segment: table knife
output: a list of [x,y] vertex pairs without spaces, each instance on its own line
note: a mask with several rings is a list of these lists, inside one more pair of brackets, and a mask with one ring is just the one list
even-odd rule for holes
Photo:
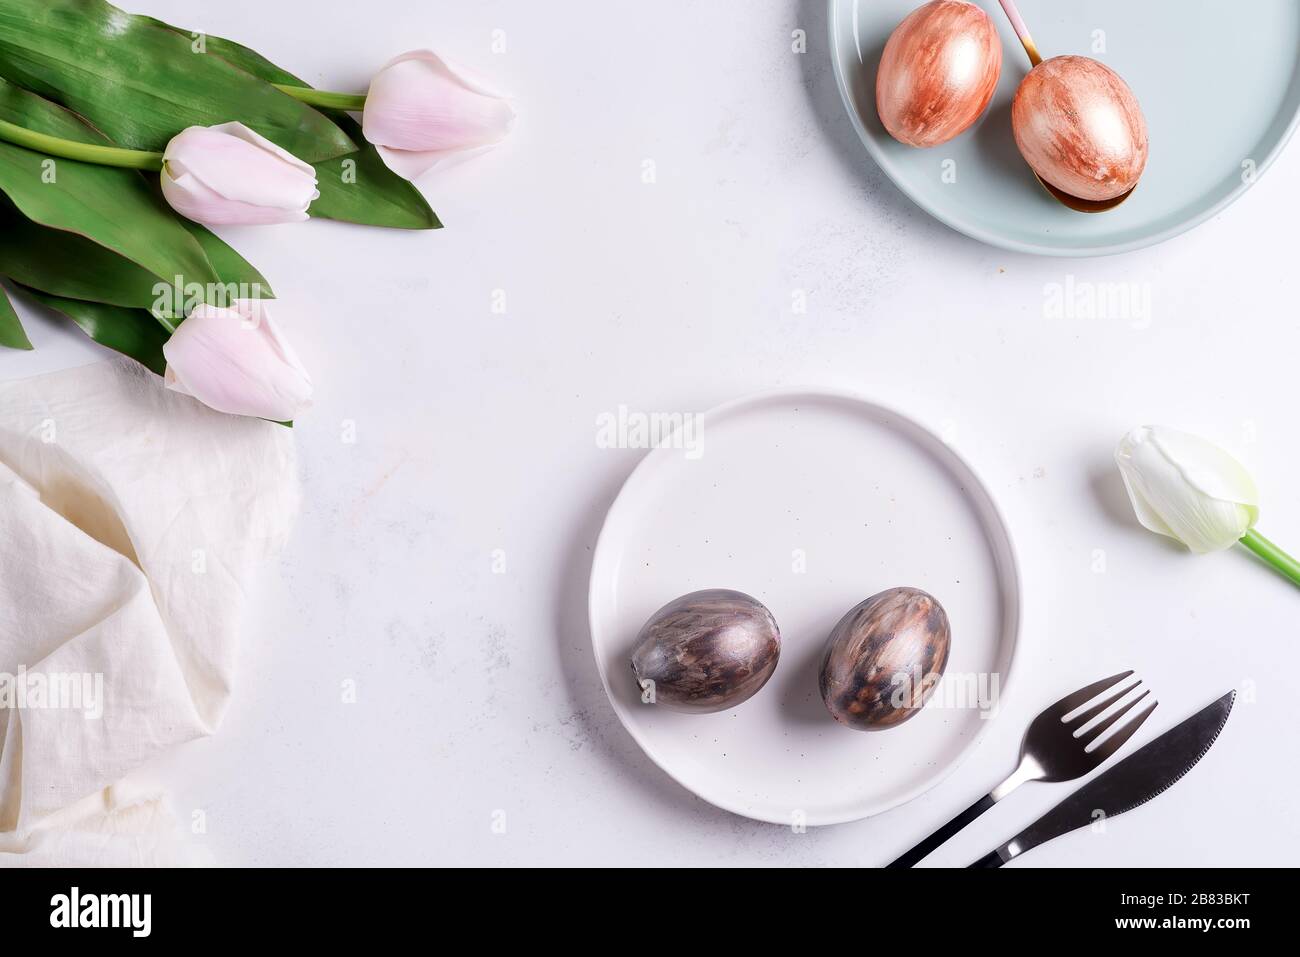
[[1153,740],[1083,786],[1014,837],[969,866],[973,868],[998,867],[1038,845],[1076,829],[1092,824],[1100,815],[1109,818],[1136,808],[1160,794],[1181,779],[1208,751],[1219,735],[1232,708],[1236,692],[1232,691]]

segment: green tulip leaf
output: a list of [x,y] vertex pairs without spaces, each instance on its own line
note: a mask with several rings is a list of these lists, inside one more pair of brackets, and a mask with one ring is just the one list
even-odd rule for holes
[[270,284],[258,270],[234,249],[205,227],[188,219],[180,218],[181,225],[191,233],[204,251],[222,283],[228,288],[234,286],[239,288],[239,294],[227,298],[253,298],[270,299],[275,298]]
[[181,222],[207,254],[218,275],[218,284],[176,289],[175,282],[166,282],[136,264],[78,234],[45,227],[26,219],[7,199],[0,194],[0,273],[19,283],[58,296],[155,311],[166,318],[181,315],[200,301],[221,305],[236,298],[273,298],[272,290],[260,273],[237,253],[204,227],[186,220]]
[[56,295],[136,308],[150,308],[160,293],[154,287],[162,281],[147,270],[79,234],[42,226],[26,218],[6,199],[0,196],[0,273],[23,285]]
[[[316,164],[320,196],[308,210],[314,216],[369,225],[411,229],[435,229],[443,227],[440,220],[416,187],[390,170],[372,145],[366,143],[357,153]],[[346,114],[331,114],[340,127],[359,141],[363,139],[361,125]]]
[[37,302],[70,318],[91,338],[108,348],[134,359],[161,376],[167,365],[161,349],[169,335],[148,311],[57,296],[27,287],[22,287],[22,292]]
[[[364,140],[361,126],[348,113],[325,111],[359,147],[358,152],[315,163],[320,195],[308,211],[313,216],[377,226],[412,229],[441,229],[441,223],[419,190],[412,184],[389,169],[373,146]],[[254,51],[233,41],[206,35],[205,42],[208,54],[222,59],[268,83],[308,87],[302,80],[275,65]],[[189,37],[187,32],[155,20],[158,25]]]
[[29,350],[33,348],[10,301],[4,288],[0,286],[0,347]]
[[168,30],[147,17],[130,15],[102,0],[0,0],[0,76],[81,114],[121,147],[161,152],[172,137],[190,125],[207,126],[239,120],[306,162],[317,162],[354,151],[356,146],[330,118],[220,58],[203,55],[204,36]]
[[[45,269],[51,274],[62,263],[76,263],[80,269],[78,236],[103,247],[130,262],[103,291],[95,293],[88,287],[106,278],[114,268],[110,258],[88,252],[82,298],[122,305],[143,305],[140,272],[153,276],[146,289],[152,291],[158,281],[201,291],[186,298],[219,301],[226,283],[257,283],[269,291],[265,281],[251,265],[207,230],[174,214],[140,172],[55,158],[0,141],[0,189],[24,217],[38,224],[74,235],[52,243]],[[69,111],[0,79],[0,119],[66,139],[98,144],[111,143]],[[56,293],[72,292],[61,286],[47,290]],[[64,277],[61,282],[79,282],[75,277]]]

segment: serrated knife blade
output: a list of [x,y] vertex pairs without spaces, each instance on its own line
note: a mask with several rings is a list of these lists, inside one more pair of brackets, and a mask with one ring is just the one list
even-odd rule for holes
[[1099,813],[1107,818],[1132,810],[1157,796],[1181,779],[1208,751],[1219,735],[1233,706],[1236,692],[1232,691],[1162,734],[1074,792],[1028,827],[969,867],[996,867],[1045,842],[1092,823]]

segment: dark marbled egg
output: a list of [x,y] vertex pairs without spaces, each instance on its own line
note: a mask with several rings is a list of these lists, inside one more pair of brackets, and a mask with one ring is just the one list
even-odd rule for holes
[[832,630],[824,652],[820,673],[820,688],[823,700],[835,720],[852,729],[869,731],[893,728],[918,713],[942,676],[949,655],[950,629],[947,613],[936,599],[920,589],[901,587],[880,592],[851,609]]
[[642,691],[642,700],[676,711],[691,713],[712,713],[729,709],[745,701],[763,687],[776,668],[780,651],[780,633],[770,612],[759,601],[744,593],[722,589],[708,589],[687,594],[660,608],[640,630],[630,662]]

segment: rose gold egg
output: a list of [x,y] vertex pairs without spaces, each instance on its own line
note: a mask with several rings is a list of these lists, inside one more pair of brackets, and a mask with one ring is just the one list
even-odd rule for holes
[[971,126],[989,105],[1000,75],[1003,48],[991,19],[981,8],[963,0],[935,0],[916,9],[898,25],[886,44],[877,72],[876,107],[885,129],[898,141],[916,147],[930,147],[947,142]]
[[1060,56],[1042,62],[1028,74],[1015,95],[1012,107],[1012,130],[1021,154],[1041,179],[1069,195],[1093,201],[1111,200],[1128,192],[1137,184],[1149,157],[1147,127],[1137,99],[1122,78],[1104,64],[1083,56]]

